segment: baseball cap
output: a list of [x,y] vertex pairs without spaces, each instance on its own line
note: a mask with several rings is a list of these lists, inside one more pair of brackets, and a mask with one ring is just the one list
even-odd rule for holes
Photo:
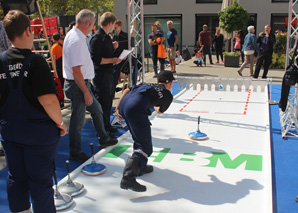
[[161,71],[157,76],[157,81],[161,83],[168,83],[174,80],[175,80],[175,79],[172,72],[170,71]]
[[204,29],[204,27],[208,27],[205,23],[203,26]]

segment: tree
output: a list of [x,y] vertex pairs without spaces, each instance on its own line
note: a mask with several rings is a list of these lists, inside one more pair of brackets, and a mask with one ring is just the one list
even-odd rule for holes
[[[241,30],[245,30],[247,28],[247,24],[249,19],[249,16],[247,10],[242,7],[239,3],[235,1],[233,4],[227,7],[223,10],[218,12],[219,15],[220,25],[219,27],[223,29],[228,33],[232,33],[235,31]],[[233,45],[230,46],[233,47]]]
[[73,15],[77,14],[80,10],[85,9],[89,9],[91,10],[97,15],[107,11],[113,12],[114,10],[114,1],[112,0],[39,0],[39,2],[41,9],[42,13],[44,17],[60,15]]
[[221,23],[220,26],[220,28],[224,29],[226,32],[231,33],[238,30],[244,30],[246,29],[249,18],[249,16],[247,10],[242,7],[239,3],[235,1],[231,6],[226,7],[223,11],[219,11],[218,13],[219,15],[219,19]]

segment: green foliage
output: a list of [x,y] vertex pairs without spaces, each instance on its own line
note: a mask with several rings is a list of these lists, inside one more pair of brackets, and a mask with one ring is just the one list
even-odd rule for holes
[[239,3],[235,1],[231,6],[226,7],[223,11],[218,11],[220,23],[220,28],[224,29],[226,32],[231,33],[234,31],[240,30],[244,30],[246,29],[249,18],[249,16],[247,10],[242,7]]
[[242,54],[238,51],[236,52],[223,52],[223,55],[226,56],[239,56]]
[[273,53],[272,60],[272,64],[271,62],[270,68],[275,69],[284,69],[285,67],[286,55],[284,54]]
[[275,35],[276,37],[276,41],[273,48],[274,52],[278,54],[276,55],[280,55],[279,56],[286,53],[287,36],[287,34],[280,31],[276,31]]
[[[39,0],[39,2],[43,16],[46,17],[52,16],[67,15],[76,15],[80,10],[85,9],[89,9],[91,10],[97,15],[107,11],[113,12],[114,10],[114,1],[112,0]],[[37,16],[36,13],[35,16]]]

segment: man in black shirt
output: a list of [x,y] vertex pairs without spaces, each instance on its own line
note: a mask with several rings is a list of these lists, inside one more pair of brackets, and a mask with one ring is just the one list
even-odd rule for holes
[[266,25],[265,28],[265,33],[261,32],[257,40],[257,43],[259,43],[260,50],[258,54],[257,61],[253,78],[258,78],[261,67],[263,64],[264,70],[262,77],[264,79],[266,79],[270,64],[272,63],[273,46],[276,40],[275,36],[272,32],[271,34],[271,29],[270,25]]
[[0,140],[5,151],[5,155],[8,169],[7,186],[7,195],[10,212],[31,212],[31,201],[34,212],[43,212],[52,213],[56,212],[54,201],[53,183],[52,179],[55,168],[54,164],[57,152],[58,144],[60,137],[66,134],[67,129],[63,121],[56,93],[53,77],[47,63],[44,58],[31,52],[34,36],[30,24],[29,18],[22,12],[18,10],[10,10],[4,19],[3,24],[9,40],[10,40],[14,46],[1,54],[0,71]]
[[95,72],[95,76],[93,80],[94,87],[95,97],[101,105],[102,107],[104,118],[104,122],[106,130],[110,132],[114,132],[118,130],[110,125],[110,117],[112,105],[114,94],[114,76],[113,78],[114,65],[118,64],[122,61],[116,57],[121,54],[117,51],[118,45],[117,41],[112,42],[112,41],[109,35],[115,28],[115,23],[116,19],[115,15],[109,12],[106,12],[101,15],[100,19],[100,23],[101,27],[91,39],[90,44],[90,50],[91,56],[94,66]]
[[122,95],[116,108],[116,112],[119,120],[125,119],[127,125],[134,141],[134,146],[133,144],[134,151],[133,155],[127,160],[120,186],[123,189],[130,189],[134,191],[141,192],[146,191],[146,186],[141,185],[136,181],[136,177],[146,173],[149,173],[153,171],[153,167],[147,164],[148,158],[152,153],[152,147],[151,124],[147,116],[151,114],[151,110],[154,106],[155,111],[160,114],[166,111],[172,102],[173,97],[170,91],[172,89],[174,77],[171,71],[161,71],[157,77],[158,84],[144,84],[133,86],[132,89],[127,88]]
[[[128,35],[127,33],[122,31],[122,22],[119,20],[118,19],[115,23],[115,33],[113,37],[113,41],[117,41],[119,44],[118,50],[117,51],[121,53],[124,49],[128,49]],[[123,66],[125,62],[126,61],[122,61],[122,62],[114,66],[114,75],[113,73],[114,81],[114,90],[115,90],[117,85],[121,69]]]

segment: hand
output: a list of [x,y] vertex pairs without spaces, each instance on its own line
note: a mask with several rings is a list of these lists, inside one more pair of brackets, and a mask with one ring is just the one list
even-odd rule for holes
[[124,120],[122,116],[121,116],[119,112],[119,108],[116,108],[115,110],[118,118],[121,122],[122,121]]
[[113,48],[116,49],[119,47],[119,43],[116,41],[114,41],[113,44]]
[[93,99],[89,91],[88,90],[85,94],[84,92],[84,98],[86,106],[88,106],[92,105],[93,101]]
[[263,32],[262,31],[259,35],[260,37],[263,36]]
[[64,124],[58,127],[60,130],[60,136],[62,136],[66,135],[67,131],[66,125]]
[[113,57],[113,64],[119,64],[122,60],[117,58],[116,56],[114,59]]

